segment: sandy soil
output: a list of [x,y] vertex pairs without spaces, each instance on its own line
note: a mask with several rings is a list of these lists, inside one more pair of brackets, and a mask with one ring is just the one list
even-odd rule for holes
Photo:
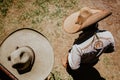
[[[81,7],[88,6],[92,8],[103,9],[107,9],[111,11],[112,11],[112,15],[105,19],[100,22],[99,23],[99,28],[101,29],[105,29],[111,31],[115,39],[116,44],[115,48],[116,48],[115,52],[111,54],[104,54],[100,57],[100,61],[99,62],[95,67],[96,69],[103,78],[107,80],[120,80],[120,62],[119,64],[120,58],[120,41],[120,8],[120,0],[79,0],[75,0],[76,2],[75,3],[70,0],[66,1],[64,0],[59,3],[55,3],[55,1],[53,0],[49,0],[49,4],[48,2],[41,7],[45,8],[43,12],[42,11],[40,6],[34,4],[34,0],[27,1],[23,0],[24,2],[25,3],[21,2],[21,4],[17,4],[17,2],[18,1],[14,0],[12,7],[11,6],[6,17],[3,18],[2,16],[0,19],[1,23],[0,26],[3,26],[1,27],[0,36],[0,42],[9,34],[13,31],[17,29],[25,27],[30,28],[32,28],[40,32],[47,37],[53,47],[55,57],[55,61],[53,69],[51,72],[56,76],[56,80],[68,80],[72,79],[68,74],[61,64],[61,57],[71,48],[72,44],[77,36],[78,38],[79,33],[73,34],[69,34],[65,32],[64,32],[62,28],[64,19],[73,12],[74,12],[80,9]],[[42,13],[42,14],[38,12],[38,13],[36,12],[40,10]],[[70,4],[70,1],[72,6],[66,5],[69,4]],[[67,4],[63,4],[63,2],[65,3]],[[47,7],[47,8],[45,7],[46,5]],[[17,0],[19,1],[21,0]]]

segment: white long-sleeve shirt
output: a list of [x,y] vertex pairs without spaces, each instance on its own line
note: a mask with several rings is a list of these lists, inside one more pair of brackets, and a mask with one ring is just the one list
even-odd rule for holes
[[97,33],[82,43],[80,44],[74,44],[72,47],[71,51],[69,52],[68,59],[69,64],[72,69],[78,69],[80,67],[80,63],[90,63],[94,62],[94,60],[100,56],[105,50],[107,47],[107,49],[112,46],[114,48],[115,43],[114,40],[113,36],[112,36],[111,32],[107,31],[100,32],[98,31]]

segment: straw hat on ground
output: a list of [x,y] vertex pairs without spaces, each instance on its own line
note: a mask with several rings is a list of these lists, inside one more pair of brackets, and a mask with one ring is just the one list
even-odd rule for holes
[[72,14],[65,19],[63,29],[68,33],[75,33],[83,29],[84,28],[85,28],[101,20],[105,18],[111,14],[112,14],[112,13],[106,10],[100,10],[92,9],[88,7],[83,7],[85,8],[81,8],[81,10]]
[[46,38],[43,35],[36,31],[31,29],[25,28],[24,29],[20,29],[10,34],[2,43],[0,47],[0,64],[1,64],[8,70],[16,77],[19,79],[17,80],[44,80],[49,74],[53,66],[54,61],[54,57],[53,50],[50,44]]

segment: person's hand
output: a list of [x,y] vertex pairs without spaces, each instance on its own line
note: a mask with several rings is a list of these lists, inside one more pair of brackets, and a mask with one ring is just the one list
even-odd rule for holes
[[67,68],[68,62],[68,54],[65,54],[61,59],[61,60],[63,67]]

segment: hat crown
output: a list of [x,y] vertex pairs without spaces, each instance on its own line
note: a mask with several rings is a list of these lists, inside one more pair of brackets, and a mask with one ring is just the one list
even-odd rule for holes
[[84,23],[89,17],[98,12],[100,12],[100,10],[91,9],[88,7],[83,7],[85,8],[81,8],[79,15],[77,19],[77,20],[76,24],[77,23],[80,25]]
[[34,60],[35,56],[34,58],[34,53],[32,49],[33,48],[31,48],[27,46],[23,47],[21,47],[16,49],[16,50],[11,53],[9,57],[11,62],[11,66],[16,69],[17,69],[18,73],[22,74],[30,71],[32,67],[33,62],[34,64]]
[[88,7],[84,7],[86,8],[82,8],[80,11],[80,15],[84,18],[88,17],[87,18],[91,15],[92,15],[92,13]]

